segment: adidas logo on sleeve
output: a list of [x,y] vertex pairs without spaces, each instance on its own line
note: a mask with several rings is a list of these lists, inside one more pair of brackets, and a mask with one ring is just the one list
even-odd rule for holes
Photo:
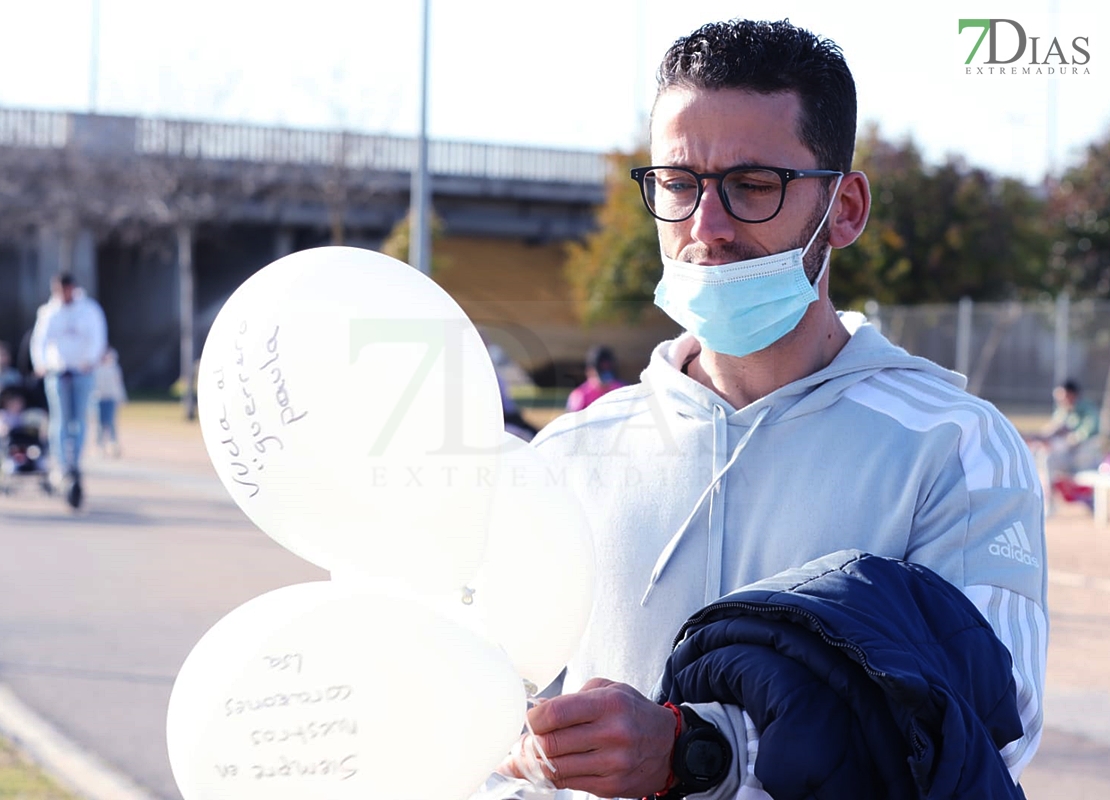
[[1032,548],[1023,525],[1019,521],[1008,527],[1000,534],[996,536],[989,546],[989,551],[991,555],[1001,558],[1010,559],[1035,568],[1041,567],[1039,561],[1032,553]]

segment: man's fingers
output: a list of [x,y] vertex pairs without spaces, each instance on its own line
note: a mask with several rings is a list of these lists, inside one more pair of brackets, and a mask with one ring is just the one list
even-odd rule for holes
[[587,682],[578,693],[554,697],[528,711],[528,720],[534,732],[540,734],[564,728],[587,724],[612,715],[618,715],[637,701],[647,701],[642,695],[630,686],[596,677]]
[[556,788],[583,790],[600,797],[628,796],[627,792],[632,786],[637,791],[631,796],[645,797],[663,789],[663,785],[655,785],[650,772],[642,762],[626,751],[592,751],[551,758],[555,771],[549,778]]
[[588,723],[598,719],[603,712],[602,704],[597,697],[592,697],[588,694],[574,694],[551,698],[546,702],[529,710],[527,717],[533,732],[543,734],[560,729]]

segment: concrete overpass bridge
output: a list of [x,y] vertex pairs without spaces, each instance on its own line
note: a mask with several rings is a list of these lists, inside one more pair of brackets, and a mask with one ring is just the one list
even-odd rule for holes
[[[417,141],[402,137],[205,122],[0,108],[0,338],[17,344],[33,323],[35,308],[46,299],[50,277],[62,268],[72,271],[106,309],[111,335],[133,388],[164,388],[179,376],[181,360],[198,351],[221,301],[249,275],[280,255],[333,242],[377,249],[408,209],[411,171],[416,163]],[[478,323],[484,311],[508,319],[512,300],[544,304],[556,324],[572,323],[561,271],[564,243],[581,238],[594,227],[594,210],[603,201],[608,162],[603,153],[431,140],[429,150],[431,200],[441,233],[433,246],[436,277]]]

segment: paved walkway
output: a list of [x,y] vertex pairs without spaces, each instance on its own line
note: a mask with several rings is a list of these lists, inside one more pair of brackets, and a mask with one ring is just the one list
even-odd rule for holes
[[[1072,800],[1101,800],[1110,797],[1110,592],[1110,530],[1095,528],[1086,509],[1080,506],[1062,506],[1049,522],[1049,544],[1051,631],[1048,672],[1045,740],[1022,781],[1029,799],[1066,797]],[[197,426],[172,415],[122,418],[123,456],[117,460],[92,455],[89,460],[90,509],[97,505],[100,489],[136,505],[159,502],[159,493],[177,493],[225,508],[231,503],[212,473]],[[95,800],[177,798],[172,789],[136,786],[129,774],[100,757],[96,738],[68,739],[39,714],[30,698],[10,697],[0,688],[0,729],[18,737],[66,781],[79,784]],[[143,731],[164,731],[164,719],[145,720]],[[261,594],[259,585],[238,587],[245,598]],[[54,508],[49,516],[58,523],[64,512]],[[164,739],[149,746],[164,752]],[[37,507],[45,500],[21,500]],[[7,510],[0,499],[0,522]],[[127,640],[119,640],[114,646],[128,648]],[[116,725],[127,725],[127,716],[121,716]],[[185,650],[199,637],[191,634]],[[164,507],[182,510],[179,505],[166,503]],[[189,514],[205,516],[198,507]],[[142,662],[141,655],[133,654],[129,657]],[[0,651],[0,665],[8,656]],[[89,512],[91,524],[98,512]]]

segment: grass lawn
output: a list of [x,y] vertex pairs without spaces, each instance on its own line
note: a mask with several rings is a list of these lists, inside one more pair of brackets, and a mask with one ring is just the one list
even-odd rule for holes
[[11,742],[0,737],[0,800],[77,800],[76,796],[62,788],[37,767],[27,756],[15,748]]

